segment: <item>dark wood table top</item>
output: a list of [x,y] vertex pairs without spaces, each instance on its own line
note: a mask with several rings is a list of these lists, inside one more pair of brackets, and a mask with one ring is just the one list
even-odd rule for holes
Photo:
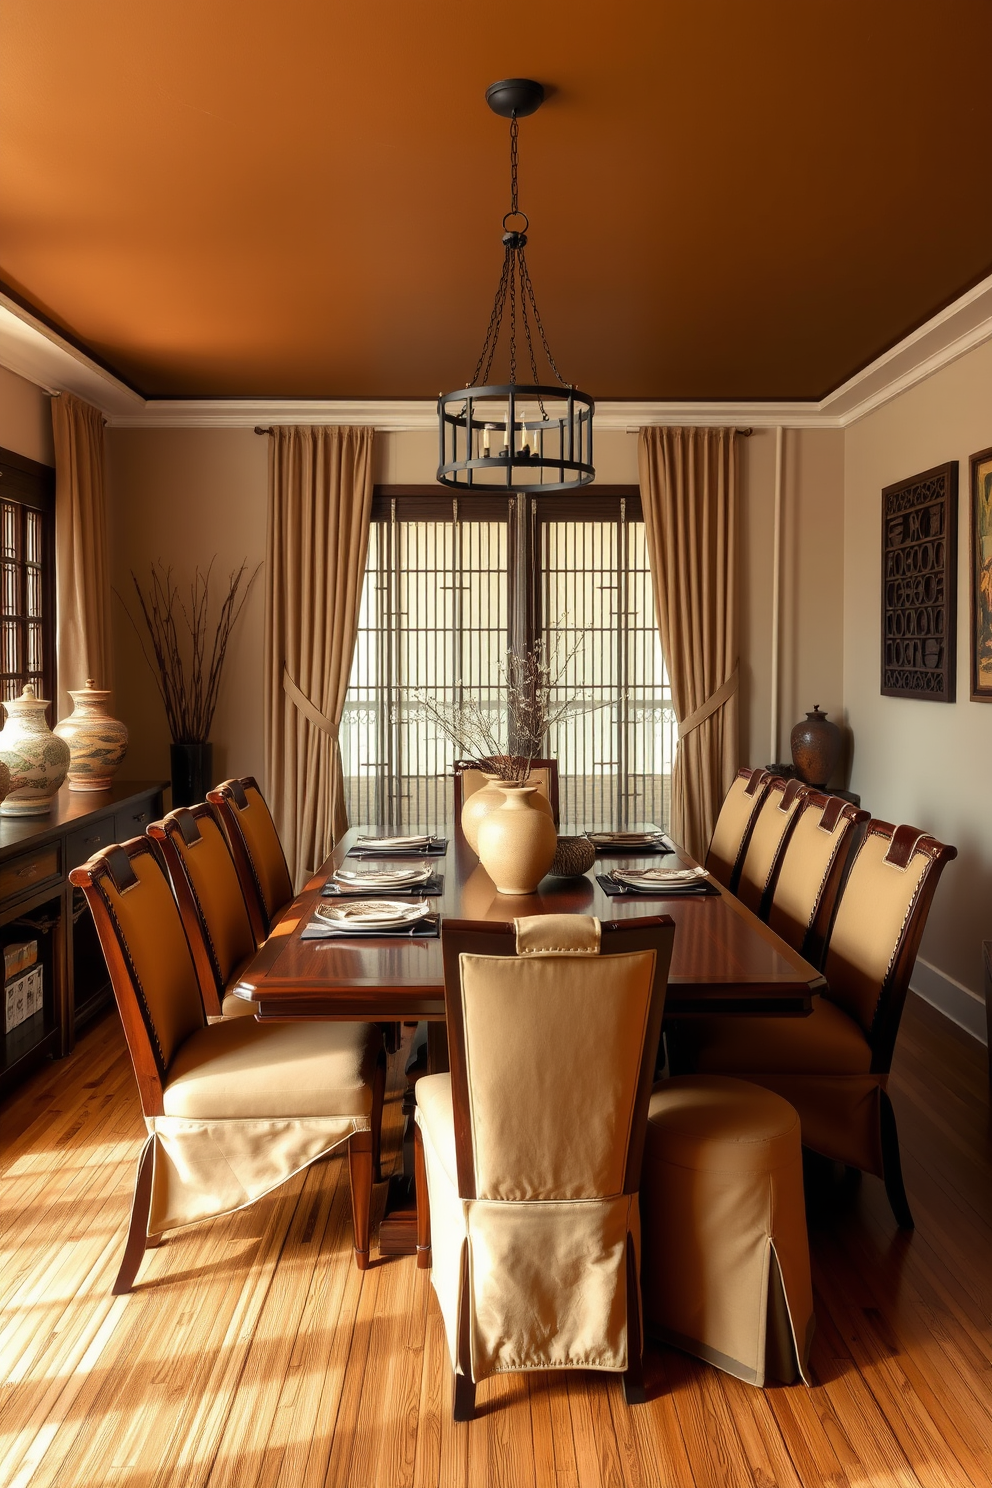
[[[432,902],[444,918],[504,921],[539,913],[589,913],[607,922],[669,913],[677,925],[666,1007],[667,1017],[719,1012],[801,1015],[810,1011],[812,995],[824,985],[822,976],[730,894],[687,898],[608,897],[594,877],[616,865],[657,864],[659,859],[633,855],[599,860],[586,876],[575,880],[544,880],[535,895],[501,896],[473,854],[450,841],[446,858],[430,860],[444,879],[444,893]],[[310,921],[323,884],[363,829],[352,829],[289,907],[240,980],[236,993],[258,1003],[260,1019],[360,1018],[372,1021],[444,1019],[442,958],[440,939],[300,940],[299,931]]]

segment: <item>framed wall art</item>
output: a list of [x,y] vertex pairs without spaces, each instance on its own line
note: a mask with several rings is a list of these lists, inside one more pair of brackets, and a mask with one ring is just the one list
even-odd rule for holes
[[954,703],[955,697],[956,634],[956,578],[958,467],[957,461],[933,468],[882,490],[882,630],[881,695]]
[[970,639],[971,675],[970,697],[974,701],[992,702],[992,449],[987,449],[970,456]]

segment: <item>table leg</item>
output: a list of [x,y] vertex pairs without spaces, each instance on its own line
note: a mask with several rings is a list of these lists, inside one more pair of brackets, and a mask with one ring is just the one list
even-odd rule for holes
[[[381,1255],[414,1254],[417,1248],[417,1218],[414,1153],[415,1081],[425,1074],[445,1072],[448,1068],[448,1056],[446,1028],[442,1022],[419,1025],[405,1071],[408,1083],[403,1102],[404,1126],[402,1171],[390,1177],[385,1212],[379,1228],[379,1250]],[[426,1036],[421,1035],[426,1026]]]

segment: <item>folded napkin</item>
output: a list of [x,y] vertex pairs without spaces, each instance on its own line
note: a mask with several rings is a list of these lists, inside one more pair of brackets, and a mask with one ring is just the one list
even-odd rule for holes
[[383,896],[435,897],[443,894],[444,882],[444,875],[433,874],[425,879],[420,879],[410,884],[384,884],[378,885],[374,882],[356,883],[339,883],[330,880],[322,887],[321,894],[324,898],[375,898]]
[[611,875],[597,874],[597,882],[608,897],[633,896],[663,898],[719,896],[720,889],[706,877],[694,875],[688,879],[664,879],[632,882],[621,880]]
[[404,925],[383,929],[365,929],[353,925],[335,926],[320,920],[311,921],[300,933],[300,940],[405,938],[410,939],[437,938],[439,934],[439,920],[434,916],[422,918],[411,925]]
[[[444,857],[447,849],[447,838],[433,838],[423,844],[404,847],[386,846],[381,839],[358,839],[345,856],[350,859],[381,859],[385,858],[396,859]],[[401,839],[391,838],[389,842],[394,843]]]

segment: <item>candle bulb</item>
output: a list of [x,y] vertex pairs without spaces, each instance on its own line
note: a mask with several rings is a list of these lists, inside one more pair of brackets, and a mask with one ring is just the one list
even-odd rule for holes
[[504,449],[509,452],[511,440],[511,429],[510,412],[508,407],[506,416],[504,438]]
[[490,453],[490,428],[487,423],[483,428],[482,445],[484,456],[489,457]]

